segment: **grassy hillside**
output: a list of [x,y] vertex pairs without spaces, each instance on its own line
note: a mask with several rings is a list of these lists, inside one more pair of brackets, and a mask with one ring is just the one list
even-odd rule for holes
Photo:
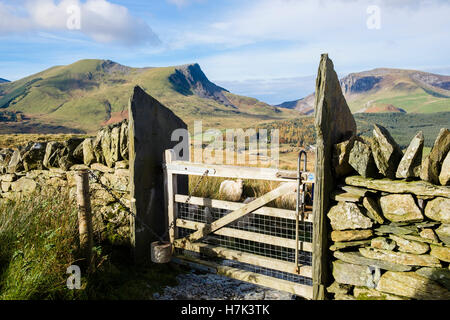
[[[173,111],[190,125],[194,120],[204,120],[206,126],[235,127],[250,121],[262,121],[288,118],[296,112],[288,110],[280,110],[255,99],[237,96],[209,82],[197,65],[197,74],[188,74],[193,71],[188,66],[157,68],[130,68],[110,61],[100,60],[82,60],[67,66],[58,66],[14,82],[0,84],[0,108],[12,111],[20,111],[35,122],[52,126],[63,126],[87,132],[95,131],[102,125],[119,120],[127,116],[128,101],[134,85],[138,85]],[[231,103],[221,101],[215,97],[223,94]]]

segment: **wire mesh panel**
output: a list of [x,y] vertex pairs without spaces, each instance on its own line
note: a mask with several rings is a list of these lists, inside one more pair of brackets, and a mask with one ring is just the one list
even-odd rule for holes
[[[284,245],[295,243],[296,231],[296,220],[257,214],[248,214],[226,226],[226,228],[242,232],[233,232],[235,236],[212,233],[202,239],[202,243],[269,258],[291,263],[295,263],[295,245]],[[222,265],[251,272],[308,286],[312,286],[312,279],[290,272],[279,271],[268,265],[254,265],[233,260],[219,259],[213,259]],[[177,203],[177,211],[178,219],[186,221],[209,224],[229,214],[231,210],[217,208],[193,204]],[[297,240],[306,243],[312,243],[312,222],[300,221]],[[304,266],[312,266],[312,252],[304,251],[301,245],[298,254],[298,264]],[[193,256],[202,260],[213,260],[209,256],[186,250],[178,249],[178,253]],[[178,238],[183,238],[195,232],[194,228],[178,227]],[[263,240],[255,235],[266,235]]]

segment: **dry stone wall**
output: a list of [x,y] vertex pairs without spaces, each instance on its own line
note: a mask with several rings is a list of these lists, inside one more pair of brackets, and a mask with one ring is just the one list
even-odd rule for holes
[[407,299],[450,300],[450,189],[449,184],[450,130],[442,129],[429,155],[422,160],[424,135],[419,131],[404,154],[385,127],[374,125],[373,138],[354,137],[334,146],[333,159],[334,176],[337,180],[338,187],[331,195],[333,204],[327,215],[332,230],[329,235],[331,242],[330,250],[332,257],[332,274],[334,281],[326,290],[334,299],[379,299],[398,300]]
[[112,237],[116,241],[129,241],[130,231],[130,224],[128,214],[124,209],[108,192],[105,187],[109,188],[118,199],[126,206],[130,208],[130,178],[128,158],[128,120],[102,128],[94,138],[80,139],[76,138],[61,142],[34,143],[30,141],[27,145],[14,148],[0,150],[0,202],[7,202],[17,200],[35,193],[44,188],[52,188],[60,192],[66,190],[75,198],[76,185],[74,176],[77,170],[88,169],[98,178],[90,177],[90,189],[95,231],[103,237]]

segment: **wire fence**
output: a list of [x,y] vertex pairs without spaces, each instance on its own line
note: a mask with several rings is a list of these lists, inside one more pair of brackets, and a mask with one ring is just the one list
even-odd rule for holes
[[[292,263],[295,263],[295,249],[277,245],[276,243],[267,243],[216,234],[213,233],[204,238],[201,242],[207,244],[258,255]],[[226,226],[227,228],[261,234],[289,240],[295,240],[295,220],[290,219],[253,214],[249,214]],[[202,223],[210,223],[223,217],[232,211],[228,210],[192,204],[178,203],[178,218],[184,220]],[[307,285],[312,285],[312,279],[295,274],[270,269],[270,266],[263,267],[225,259],[215,259],[220,261],[221,264],[264,275],[297,283]],[[312,222],[299,221],[299,234],[298,241],[307,242],[312,242]],[[312,256],[311,252],[299,250],[298,255],[299,264],[305,266],[312,266]],[[200,254],[179,249],[179,253],[191,255],[198,258],[211,261],[211,257],[204,256]],[[196,231],[187,228],[179,228],[178,229],[179,238],[183,238]]]

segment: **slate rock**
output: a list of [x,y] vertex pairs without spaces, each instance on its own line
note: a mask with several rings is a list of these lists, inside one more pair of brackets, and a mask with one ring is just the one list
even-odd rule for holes
[[422,156],[424,143],[424,139],[423,132],[420,130],[412,140],[400,162],[397,169],[396,176],[398,178],[416,178],[420,176],[420,172],[422,160]]
[[448,198],[439,197],[435,199],[428,202],[425,208],[425,216],[433,220],[438,221],[449,224],[450,222],[450,199]]
[[349,156],[349,163],[361,176],[366,178],[369,177],[375,177],[377,174],[377,170],[372,153],[370,146],[361,140],[356,140],[353,145],[352,149]]
[[442,165],[441,170],[439,177],[440,184],[444,186],[446,186],[450,185],[450,152],[448,152]]
[[330,220],[333,230],[361,229],[366,229],[371,228],[373,224],[372,220],[365,216],[357,205],[353,203],[340,202],[329,210],[328,217]]
[[450,149],[450,130],[442,128],[436,139],[432,149],[428,155],[423,162],[420,177],[423,180],[435,184],[439,184],[439,176],[441,172],[442,165]]
[[424,217],[423,216],[420,209],[417,206],[412,195],[408,194],[392,194],[380,198],[380,204],[384,217],[389,220],[395,222],[415,222],[422,221]]
[[377,167],[382,175],[389,178],[394,178],[399,164],[403,156],[401,149],[392,137],[386,128],[376,124],[374,124],[373,136],[374,136],[373,142],[371,146],[374,159]]
[[438,235],[439,239],[447,245],[450,246],[450,224],[442,224],[439,228],[435,230],[436,234]]
[[414,272],[397,272],[389,271],[382,275],[376,289],[380,291],[401,296],[409,297],[414,299],[425,300],[450,300],[450,292],[435,282]]

